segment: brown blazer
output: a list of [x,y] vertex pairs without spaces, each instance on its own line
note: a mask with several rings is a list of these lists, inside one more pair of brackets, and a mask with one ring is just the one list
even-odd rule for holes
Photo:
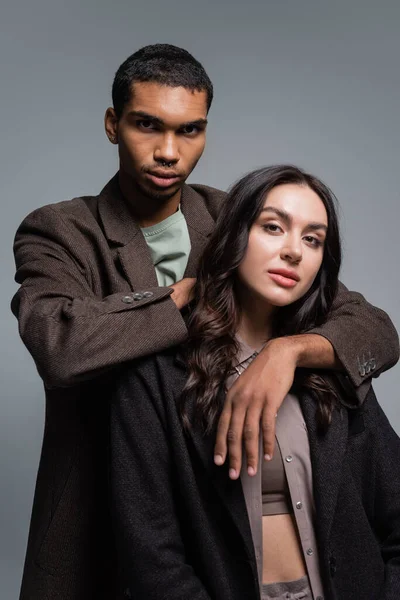
[[[98,196],[77,198],[38,209],[27,217],[18,230],[15,241],[16,281],[22,285],[12,301],[12,310],[18,319],[21,337],[34,358],[46,389],[46,414],[44,438],[35,494],[20,600],[115,600],[123,595],[119,586],[109,514],[107,464],[108,460],[109,386],[119,366],[126,362],[182,342],[187,335],[184,320],[170,297],[171,289],[158,286],[148,247],[119,190],[118,180],[115,176]],[[347,291],[344,286],[340,289],[330,321],[316,331],[331,341],[361,400],[365,395],[369,378],[392,366],[398,360],[398,339],[392,323],[384,312],[368,304],[361,295]],[[210,234],[225,194],[209,187],[184,185],[181,207],[187,221],[192,247],[184,277],[195,277],[198,260]]]

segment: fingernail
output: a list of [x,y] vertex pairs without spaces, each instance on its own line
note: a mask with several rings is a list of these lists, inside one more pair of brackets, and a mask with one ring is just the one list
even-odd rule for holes
[[218,454],[217,453],[214,457],[214,461],[217,466],[220,466],[224,463],[222,455]]
[[231,469],[230,468],[229,473],[230,478],[235,479],[237,475],[236,471],[235,469]]
[[266,454],[265,453],[264,458],[266,461],[270,461],[272,457],[271,456],[270,454]]
[[255,468],[252,467],[248,467],[248,474],[249,476],[253,476],[257,473],[256,472]]

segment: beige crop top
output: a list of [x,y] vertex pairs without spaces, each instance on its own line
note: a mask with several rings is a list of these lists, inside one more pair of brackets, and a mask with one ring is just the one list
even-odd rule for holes
[[262,516],[293,513],[293,510],[288,485],[286,477],[281,453],[278,442],[276,441],[274,454],[271,461],[262,461],[262,473],[261,477],[262,483]]

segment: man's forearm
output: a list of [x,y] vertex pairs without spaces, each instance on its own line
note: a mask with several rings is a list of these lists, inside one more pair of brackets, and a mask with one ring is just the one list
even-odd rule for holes
[[299,334],[301,335],[290,336],[274,339],[272,343],[285,344],[294,354],[297,367],[307,368],[322,369],[343,370],[343,367],[338,358],[331,343],[327,339],[320,335],[316,334]]
[[368,303],[361,294],[349,291],[340,283],[338,292],[326,322],[318,327],[312,329],[308,335],[314,334],[323,336],[331,343],[338,358],[354,387],[358,390],[368,388],[364,384],[373,377],[378,376],[397,362],[399,355],[399,341],[397,333],[388,315],[382,310]]

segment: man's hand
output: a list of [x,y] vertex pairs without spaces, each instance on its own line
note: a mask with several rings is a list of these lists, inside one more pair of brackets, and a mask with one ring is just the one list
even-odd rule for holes
[[279,408],[293,384],[296,367],[323,368],[340,369],[331,343],[321,336],[312,334],[272,339],[235,382],[229,391],[219,421],[214,456],[214,460],[217,465],[222,465],[225,461],[228,451],[230,468],[229,474],[232,479],[239,478],[242,461],[242,444],[244,443],[247,460],[248,475],[254,475],[258,467],[260,426],[263,434],[263,452],[265,460],[272,459],[275,440],[275,421]]
[[170,297],[175,303],[178,309],[180,310],[190,302],[193,298],[194,286],[196,282],[196,278],[185,278],[170,286],[174,290]]

